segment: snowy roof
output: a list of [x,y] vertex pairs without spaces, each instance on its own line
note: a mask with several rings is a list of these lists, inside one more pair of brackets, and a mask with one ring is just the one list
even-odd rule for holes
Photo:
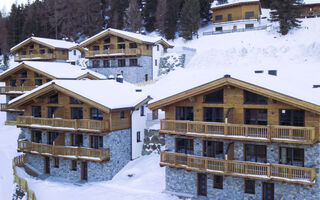
[[54,84],[81,96],[110,109],[131,108],[136,106],[148,98],[148,96],[143,92],[136,92],[137,87],[132,84],[126,82],[120,83],[114,80],[55,80],[40,86],[33,90],[29,91],[22,95],[10,101],[9,104],[11,104],[36,92],[53,84]]
[[30,37],[16,45],[9,50],[12,51],[13,51],[22,46],[26,43],[30,41],[30,40],[34,40],[33,41],[48,45],[54,48],[67,49],[69,49],[77,45],[77,43],[61,40],[47,38],[35,37]]
[[304,4],[320,4],[320,0],[304,0],[304,2],[303,0]]
[[261,2],[258,0],[228,0],[228,3],[220,4],[219,5],[218,1],[214,1],[211,5],[211,8],[218,8],[228,6],[239,4],[246,3],[257,2]]
[[87,69],[83,69],[81,66],[69,64],[70,63],[51,62],[25,61],[21,63],[20,63],[14,67],[11,68],[7,70],[0,74],[0,78],[4,75],[10,74],[10,72],[14,71],[19,67],[24,64],[30,67],[38,70],[44,73],[54,77],[57,79],[76,79],[87,74],[90,74],[100,79],[106,79],[106,77],[105,76],[101,74]]
[[145,43],[149,43],[154,44],[158,42],[162,41],[166,43],[171,47],[172,45],[166,40],[161,37],[153,37],[136,33],[125,31],[111,28],[105,29],[107,30],[102,31],[95,35],[80,43],[80,46],[84,44],[93,39],[98,38],[103,35],[109,32],[111,33],[115,33],[129,37],[143,42]]

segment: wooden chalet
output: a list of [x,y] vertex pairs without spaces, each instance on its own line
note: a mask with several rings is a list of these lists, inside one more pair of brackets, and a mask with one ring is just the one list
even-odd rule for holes
[[302,12],[301,17],[303,18],[307,18],[320,17],[320,1],[314,0],[306,0],[304,4],[302,4]]

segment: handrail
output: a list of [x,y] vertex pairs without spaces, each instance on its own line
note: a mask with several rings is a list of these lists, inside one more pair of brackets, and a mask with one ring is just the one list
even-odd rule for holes
[[27,180],[26,180],[21,177],[17,175],[16,170],[16,166],[22,167],[25,164],[26,160],[26,155],[24,154],[13,158],[12,164],[14,176],[14,181],[18,186],[20,189],[24,190],[27,194],[27,200],[35,200],[37,199],[34,191],[33,191],[29,188]]
[[161,120],[161,125],[160,132],[165,133],[188,134],[196,134],[200,136],[204,134],[206,136],[220,138],[231,138],[241,140],[245,140],[252,139],[264,141],[269,142],[282,142],[295,143],[312,144],[316,142],[316,136],[314,127],[297,127],[291,126],[269,125],[264,126],[260,125],[235,124],[211,122],[188,121],[178,120]]
[[313,184],[315,180],[315,167],[310,168],[268,163],[259,163],[243,161],[227,160],[212,158],[196,156],[178,153],[168,152],[160,152],[160,164],[166,166],[182,168],[189,170],[199,171],[209,173],[223,174],[227,175],[236,176],[247,176],[253,178],[278,180],[291,182],[295,182],[303,184]]
[[35,124],[48,126],[57,127],[68,128],[72,128],[76,130],[94,130],[105,131],[110,130],[109,121],[105,120],[99,120],[79,119],[70,119],[50,118],[41,118],[30,116],[18,116],[17,119],[17,125],[30,125]]
[[10,109],[8,108],[8,104],[6,103],[1,103],[0,106],[0,111],[13,111],[22,112],[25,110],[14,109]]
[[34,54],[22,55],[18,54],[20,55],[16,55],[14,58],[15,61],[19,60],[28,59],[54,59],[55,57],[55,55],[53,54]]
[[132,55],[136,55],[141,53],[140,49],[136,48],[132,49],[111,49],[105,50],[89,51],[86,53],[86,57],[90,56],[105,55],[119,54]]
[[53,156],[67,157],[70,158],[70,156],[74,156],[74,158],[79,159],[89,160],[96,159],[99,161],[109,160],[110,158],[110,152],[109,148],[101,149],[86,148],[80,147],[63,146],[35,143],[27,141],[18,141],[18,150],[24,152],[35,152],[41,154],[46,154],[46,155],[50,154]]

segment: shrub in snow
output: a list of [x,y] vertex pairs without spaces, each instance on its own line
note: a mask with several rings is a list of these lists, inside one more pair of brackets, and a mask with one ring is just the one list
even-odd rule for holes
[[159,75],[167,74],[171,71],[173,71],[178,68],[184,68],[185,58],[185,54],[181,54],[171,53],[173,54],[168,54],[160,59],[159,71],[158,75],[161,76]]

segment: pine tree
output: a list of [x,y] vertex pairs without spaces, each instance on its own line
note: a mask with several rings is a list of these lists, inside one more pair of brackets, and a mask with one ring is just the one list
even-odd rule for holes
[[212,4],[213,0],[199,0],[200,6],[200,17],[202,21],[203,19],[204,24],[205,24],[211,21],[212,17],[211,12],[210,14],[211,2]]
[[300,0],[273,0],[272,4],[271,5],[272,10],[271,13],[271,21],[278,21],[280,24],[280,32],[282,35],[286,35],[292,28],[301,26],[300,25],[301,21],[297,19],[300,15],[301,13],[301,9],[302,1]]
[[181,12],[181,16],[180,23],[181,29],[180,36],[187,40],[192,40],[192,36],[194,35],[198,35],[197,30],[198,32],[199,27],[200,17],[200,9],[199,0],[186,0],[184,4]]
[[110,18],[108,22],[108,26],[114,28],[119,29],[123,29],[124,27],[124,20],[125,10],[128,8],[129,0],[111,0],[110,5],[110,14],[109,16]]
[[160,0],[157,5],[156,14],[156,18],[155,27],[159,32],[162,35],[164,35],[166,26],[165,26],[167,11],[167,0]]
[[217,0],[217,3],[220,4],[224,4],[228,3],[228,0]]
[[175,36],[178,29],[178,20],[180,16],[181,9],[183,4],[183,0],[167,0],[167,7],[168,9],[166,18],[165,23],[165,29],[164,34],[167,40],[168,39],[175,39]]
[[153,32],[156,28],[155,26],[156,22],[156,16],[157,4],[161,3],[162,2],[166,0],[145,0],[145,6],[143,10],[145,25],[146,30],[149,32]]
[[137,0],[130,0],[129,7],[125,14],[125,25],[127,30],[130,31],[135,32],[140,31],[140,30],[142,26],[142,16],[141,14],[139,5]]
[[8,34],[8,46],[11,47],[17,44],[23,40],[24,39],[22,35],[23,31],[24,18],[23,9],[24,9],[23,6],[19,5],[13,4],[11,8],[10,14],[8,18],[7,26]]

